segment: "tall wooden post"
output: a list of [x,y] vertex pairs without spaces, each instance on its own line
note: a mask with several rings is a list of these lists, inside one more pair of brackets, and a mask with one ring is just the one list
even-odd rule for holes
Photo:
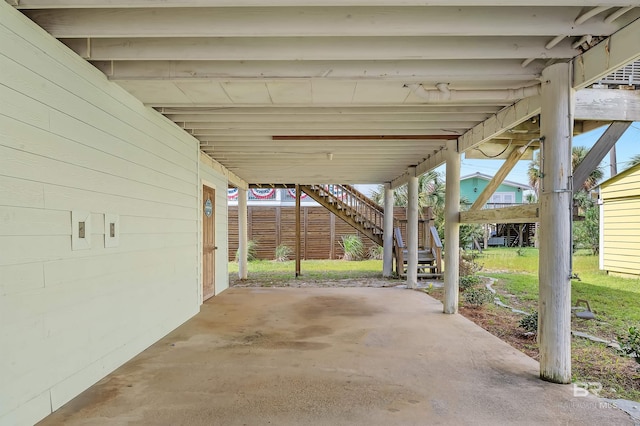
[[523,224],[518,224],[518,237],[519,243],[518,245],[521,249],[523,246],[523,229],[525,225]]
[[483,248],[486,249],[488,248],[489,230],[489,224],[485,224],[483,225],[484,229],[484,233],[483,237],[484,243]]
[[614,144],[610,151],[609,156],[610,154],[610,177],[613,177],[617,175],[617,160],[616,147]]
[[571,245],[572,194],[571,181],[571,151],[573,128],[573,91],[571,87],[571,66],[565,62],[548,66],[542,73],[541,136],[545,138],[542,146],[541,168],[539,254],[539,307],[538,334],[540,353],[540,377],[545,380],[557,383],[570,383],[571,379]]
[[296,197],[295,204],[295,216],[296,226],[295,230],[296,240],[296,246],[295,250],[296,254],[295,263],[295,277],[299,277],[301,274],[301,195],[300,186],[296,183],[295,190]]
[[247,189],[238,188],[238,248],[238,275],[240,280],[246,280],[248,276],[248,231],[247,208]]
[[444,259],[445,263],[444,280],[445,291],[444,302],[444,313],[449,314],[454,314],[458,312],[459,290],[459,237],[460,225],[459,221],[460,203],[460,155],[457,149],[457,140],[447,141],[446,162],[445,212],[445,252]]
[[418,179],[415,166],[408,168],[409,176],[407,196],[408,199],[407,212],[407,288],[417,288],[418,248]]
[[383,277],[390,277],[393,272],[393,219],[394,195],[389,182],[384,185],[384,212],[383,235]]

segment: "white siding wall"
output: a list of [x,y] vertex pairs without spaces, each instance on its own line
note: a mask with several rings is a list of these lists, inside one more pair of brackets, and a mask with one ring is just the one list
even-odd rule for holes
[[[201,181],[200,190],[201,207],[202,205],[202,185],[206,185],[215,189],[216,193],[215,208],[216,219],[215,224],[215,236],[217,249],[215,257],[215,295],[227,289],[229,285],[228,272],[228,216],[227,193],[228,181],[215,170],[213,168],[210,160],[202,153],[203,161],[200,162],[200,177]],[[200,212],[200,218],[202,218],[202,209]]]
[[[41,419],[196,313],[200,304],[199,249],[200,245],[198,143],[154,111],[144,106],[2,1],[0,1],[0,425],[29,424]],[[71,210],[91,211],[91,244],[88,250],[71,250]],[[119,214],[121,231],[118,248],[104,248],[104,213]],[[218,202],[218,238],[226,248],[226,203]],[[227,187],[223,175],[210,171],[203,174],[222,189]],[[226,283],[226,262],[220,262],[218,283]]]

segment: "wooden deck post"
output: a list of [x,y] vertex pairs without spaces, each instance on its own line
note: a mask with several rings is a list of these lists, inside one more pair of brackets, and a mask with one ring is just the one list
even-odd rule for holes
[[445,254],[444,259],[445,263],[444,280],[445,291],[443,312],[447,314],[454,314],[458,312],[459,289],[459,240],[460,220],[459,216],[460,206],[460,161],[461,156],[457,149],[457,140],[447,141],[446,160],[445,214]]
[[407,209],[407,283],[408,288],[417,288],[418,262],[418,180],[415,167],[408,167],[409,176],[407,196],[408,200]]
[[388,277],[392,276],[393,270],[393,219],[394,195],[390,183],[385,183],[384,188],[384,212],[383,235],[383,277]]
[[238,188],[238,269],[238,273],[239,279],[244,280],[248,278],[248,234],[247,193],[247,189]]
[[296,255],[295,262],[295,277],[299,277],[301,274],[301,191],[300,186],[296,183],[295,190],[296,197],[295,202],[295,220],[296,224],[295,231],[296,244],[295,251]]
[[573,124],[573,91],[571,87],[572,73],[570,64],[559,63],[547,67],[542,74],[541,135],[544,139],[541,157],[540,222],[539,285],[539,308],[538,334],[540,353],[540,377],[545,380],[557,383],[570,383],[571,379],[571,252],[571,220],[572,214],[571,161],[571,151]]

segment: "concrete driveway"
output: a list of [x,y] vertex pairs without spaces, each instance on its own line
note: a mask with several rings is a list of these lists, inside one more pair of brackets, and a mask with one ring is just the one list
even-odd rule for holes
[[43,421],[44,425],[355,425],[568,425],[624,425],[633,423],[626,414],[595,398],[574,397],[572,386],[551,384],[539,380],[537,363],[461,316],[442,315],[440,302],[418,292],[398,289],[350,288],[260,289],[244,288],[229,290],[205,303],[198,315]]

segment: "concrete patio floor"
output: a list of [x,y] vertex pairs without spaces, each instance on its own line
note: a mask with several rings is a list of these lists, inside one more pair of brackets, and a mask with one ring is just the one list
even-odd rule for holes
[[231,289],[204,304],[199,314],[40,423],[44,425],[345,425],[474,425],[541,424],[620,425],[633,424],[629,416],[594,397],[574,397],[572,386],[551,384],[538,379],[538,363],[462,317],[443,315],[441,303],[420,292],[397,289],[352,288],[258,289],[258,288]]

